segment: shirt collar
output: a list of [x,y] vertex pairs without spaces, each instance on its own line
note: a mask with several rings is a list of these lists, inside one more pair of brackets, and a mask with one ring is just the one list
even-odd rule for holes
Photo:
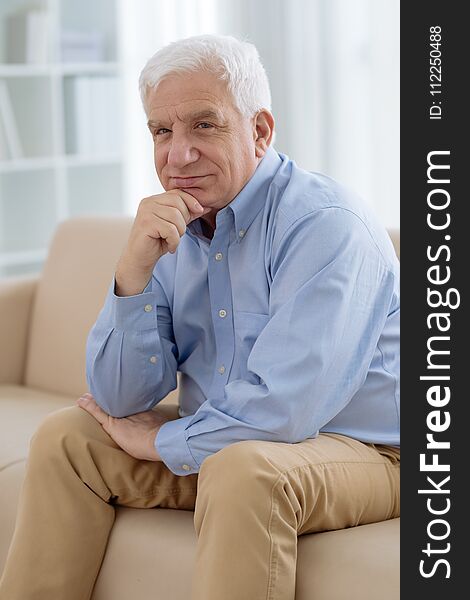
[[259,212],[264,205],[266,201],[268,189],[282,161],[278,154],[274,148],[269,147],[264,157],[257,167],[252,177],[228,206],[233,211],[235,222],[235,229],[238,241],[242,241],[241,240]]
[[[228,211],[232,211],[234,216],[235,229],[238,243],[242,240],[247,230],[265,203],[267,196],[268,189],[282,161],[275,148],[269,147],[265,155],[257,167],[253,175],[242,189],[229,204],[218,212],[216,219],[216,223],[222,219]],[[201,235],[202,232],[198,218],[188,225],[188,229],[194,234]]]

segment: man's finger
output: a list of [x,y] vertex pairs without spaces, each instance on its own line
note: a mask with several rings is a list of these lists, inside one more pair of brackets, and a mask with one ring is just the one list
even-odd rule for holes
[[109,415],[102,410],[98,405],[94,399],[90,394],[85,394],[77,400],[77,404],[82,408],[88,412],[102,425],[108,424],[107,423]]
[[197,199],[188,193],[177,188],[172,190],[168,190],[169,193],[174,193],[180,200],[182,200],[186,207],[189,212],[189,218],[185,213],[185,220],[187,224],[207,213],[211,210],[211,208],[202,206]]

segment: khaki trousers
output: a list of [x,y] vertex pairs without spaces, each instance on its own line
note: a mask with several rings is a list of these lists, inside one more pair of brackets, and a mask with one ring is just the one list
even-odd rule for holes
[[[228,446],[205,460],[198,474],[177,477],[163,463],[135,459],[121,449],[94,418],[81,408],[75,406],[58,410],[46,417],[32,437],[25,478],[20,496],[16,526],[0,586],[0,600],[90,600],[115,517],[115,506],[146,508],[158,507],[194,510],[194,523],[198,541],[190,600],[294,600],[298,535],[342,528],[389,519],[399,515],[399,451],[391,447],[366,444],[338,434],[326,434],[295,444],[258,441],[243,441]],[[158,407],[168,414],[172,407]],[[173,410],[170,417],[178,418]]]

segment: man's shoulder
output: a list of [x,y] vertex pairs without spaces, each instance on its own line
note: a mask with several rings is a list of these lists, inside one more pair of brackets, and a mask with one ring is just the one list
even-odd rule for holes
[[273,195],[275,199],[273,208],[280,223],[287,227],[309,215],[329,209],[339,209],[331,213],[340,216],[344,210],[363,221],[368,220],[369,210],[360,197],[356,195],[353,191],[327,175],[319,172],[307,171],[297,166],[296,162],[285,157],[286,161],[284,166],[273,180],[272,185]]
[[316,240],[315,246],[319,248],[325,243],[330,245],[333,237],[339,247],[347,239],[365,246],[374,247],[376,251],[391,268],[396,259],[391,242],[385,228],[379,221],[371,208],[353,191],[325,174],[303,170],[296,165],[294,161],[289,161],[289,167],[282,176],[273,179],[273,198],[271,212],[272,249],[274,253],[285,241],[300,236]]

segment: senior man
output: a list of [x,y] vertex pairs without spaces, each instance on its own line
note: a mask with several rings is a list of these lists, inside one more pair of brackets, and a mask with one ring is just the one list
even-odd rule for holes
[[[360,201],[327,176],[306,172],[272,147],[274,127],[268,81],[255,47],[230,37],[202,36],[175,42],[155,53],[141,73],[141,93],[154,145],[155,167],[165,192],[142,200],[102,310],[87,340],[87,374],[91,394],[85,394],[76,405],[48,415],[33,436],[17,525],[0,590],[1,600],[88,600],[104,556],[117,505],[146,508],[165,507],[195,510],[194,521],[198,539],[191,598],[195,600],[294,599],[297,535],[390,519],[399,515],[399,338],[398,262],[386,233]],[[155,405],[177,386],[177,371],[180,375],[179,414],[169,415]]]

